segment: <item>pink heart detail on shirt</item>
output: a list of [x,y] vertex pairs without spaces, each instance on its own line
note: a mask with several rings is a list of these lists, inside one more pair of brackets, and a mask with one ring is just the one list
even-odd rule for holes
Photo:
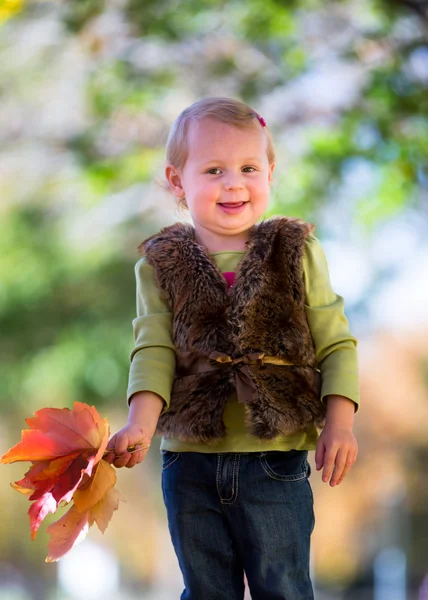
[[224,272],[223,275],[227,283],[228,288],[232,287],[234,283],[235,279],[235,272]]

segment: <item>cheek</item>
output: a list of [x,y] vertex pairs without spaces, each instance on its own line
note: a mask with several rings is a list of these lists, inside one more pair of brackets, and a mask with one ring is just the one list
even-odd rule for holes
[[212,181],[207,180],[200,184],[195,190],[196,194],[200,199],[201,203],[209,199],[216,195],[218,190],[218,186]]
[[270,186],[269,181],[264,178],[255,182],[254,187],[259,193],[265,195],[270,193]]

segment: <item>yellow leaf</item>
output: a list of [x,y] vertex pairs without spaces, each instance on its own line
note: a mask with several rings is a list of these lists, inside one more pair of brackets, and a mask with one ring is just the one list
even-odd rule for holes
[[20,485],[18,484],[20,483],[16,482],[14,483],[10,483],[10,486],[15,490],[22,494],[27,496],[31,496],[33,494],[34,490],[32,487],[31,489]]
[[99,529],[104,533],[112,517],[113,512],[118,509],[119,503],[122,499],[118,490],[114,488],[110,488],[101,501],[91,508],[89,515],[89,523],[92,525],[95,520]]
[[87,484],[86,484],[84,489],[77,489],[73,496],[74,503],[78,511],[82,513],[90,509],[103,499],[109,490],[111,488],[115,485],[117,478],[113,467],[103,459],[96,465],[94,473]]

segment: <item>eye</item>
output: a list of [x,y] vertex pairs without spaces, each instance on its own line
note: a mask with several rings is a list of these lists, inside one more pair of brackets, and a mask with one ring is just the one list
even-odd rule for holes
[[206,171],[207,174],[217,175],[221,173],[221,170],[218,168],[212,168]]
[[243,168],[242,171],[247,173],[251,173],[255,171],[256,170],[255,167],[249,166],[247,166]]

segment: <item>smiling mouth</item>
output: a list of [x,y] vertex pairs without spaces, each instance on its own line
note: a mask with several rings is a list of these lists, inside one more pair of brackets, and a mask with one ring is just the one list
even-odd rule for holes
[[227,203],[218,203],[222,206],[234,208],[232,207],[238,207],[243,205],[247,203],[247,201],[241,201],[243,202]]

